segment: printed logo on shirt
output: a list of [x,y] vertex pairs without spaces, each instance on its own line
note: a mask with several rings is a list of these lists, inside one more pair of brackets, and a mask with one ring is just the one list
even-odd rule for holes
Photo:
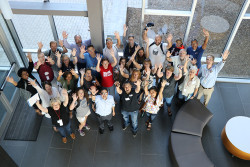
[[106,77],[112,76],[112,74],[110,70],[106,72],[103,72],[103,76]]
[[153,51],[153,55],[158,55],[158,49],[156,47]]

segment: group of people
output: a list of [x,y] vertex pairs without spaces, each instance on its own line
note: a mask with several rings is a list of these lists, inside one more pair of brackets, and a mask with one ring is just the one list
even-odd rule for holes
[[[131,124],[133,137],[136,137],[138,126],[138,117],[139,113],[147,115],[146,126],[147,130],[151,130],[153,121],[161,108],[172,116],[171,106],[173,97],[176,95],[180,102],[191,100],[196,97],[199,99],[204,95],[204,105],[207,106],[212,94],[216,80],[218,74],[223,67],[230,52],[226,51],[222,54],[222,60],[218,64],[214,65],[214,56],[210,55],[206,56],[206,64],[201,65],[201,58],[209,39],[209,31],[203,30],[205,38],[204,42],[200,47],[196,39],[192,40],[191,46],[185,48],[181,38],[176,39],[176,43],[172,43],[173,36],[169,33],[164,44],[162,36],[156,35],[154,40],[147,37],[148,28],[142,35],[143,39],[146,44],[144,48],[136,43],[132,34],[127,35],[128,26],[124,25],[123,40],[123,57],[118,57],[118,52],[121,46],[120,36],[118,32],[114,33],[117,40],[117,44],[113,44],[112,38],[106,38],[106,44],[102,54],[96,51],[90,40],[83,41],[80,35],[74,35],[75,43],[70,45],[67,41],[68,33],[62,32],[63,40],[55,41],[50,41],[50,49],[42,51],[43,45],[40,41],[38,44],[38,62],[33,62],[31,54],[27,54],[29,64],[29,68],[20,68],[18,72],[20,79],[17,83],[11,76],[5,79],[20,89],[22,95],[26,100],[38,94],[40,98],[33,106],[37,114],[46,116],[51,119],[54,130],[59,132],[62,137],[62,142],[67,143],[67,133],[72,139],[76,139],[71,127],[71,119],[75,115],[79,123],[78,130],[81,136],[85,135],[84,131],[91,129],[87,124],[88,115],[95,114],[99,123],[99,133],[103,135],[105,127],[104,123],[107,122],[108,130],[113,131],[112,117],[116,114],[115,105],[119,104],[123,118],[123,125],[122,129],[125,130]],[[34,67],[37,71],[41,82],[38,82],[32,74]],[[120,98],[115,100],[116,91]],[[69,48],[72,54],[67,54]]]

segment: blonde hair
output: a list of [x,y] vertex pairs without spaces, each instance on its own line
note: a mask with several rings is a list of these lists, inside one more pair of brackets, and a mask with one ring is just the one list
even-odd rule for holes
[[52,98],[50,101],[50,105],[52,108],[55,103],[59,103],[60,106],[61,104],[60,98]]

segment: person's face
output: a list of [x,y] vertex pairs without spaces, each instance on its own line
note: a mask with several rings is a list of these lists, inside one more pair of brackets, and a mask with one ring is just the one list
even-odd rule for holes
[[82,100],[84,97],[84,91],[81,89],[80,89],[77,94],[78,98]]
[[52,52],[56,52],[57,47],[57,43],[52,43],[50,47]]
[[173,73],[172,71],[168,70],[166,70],[166,74],[167,78],[171,77]]
[[196,70],[189,70],[189,77],[192,78],[195,76],[196,72]]
[[91,70],[87,70],[85,74],[87,78],[91,77],[92,75],[91,74]]
[[105,100],[107,99],[108,93],[106,90],[102,90],[101,93],[102,98]]
[[144,54],[144,51],[143,50],[139,50],[138,54],[141,58]]
[[75,36],[75,43],[79,45],[82,43],[82,40],[80,36]]
[[211,56],[207,56],[206,58],[206,62],[208,65],[212,65],[214,61],[212,57]]
[[108,49],[111,49],[113,44],[113,41],[107,41],[106,44]]
[[44,63],[45,62],[45,58],[44,54],[40,54],[39,53],[38,58],[41,63]]
[[131,87],[132,89],[131,84],[128,83],[124,85],[124,89],[127,94],[129,94],[131,91]]
[[153,90],[149,90],[151,91],[149,92],[151,96],[151,97],[155,98],[157,94],[157,92],[156,91],[152,89]]
[[196,50],[198,46],[198,42],[197,41],[193,41],[192,40],[191,45],[194,50]]
[[176,47],[180,47],[182,44],[182,42],[178,40],[177,42],[176,40]]
[[55,102],[55,104],[54,102],[52,106],[53,110],[57,110],[56,111],[60,109],[60,104],[57,102]]
[[23,71],[21,75],[21,78],[25,80],[28,80],[29,74],[27,71]]
[[134,72],[133,75],[133,77],[137,80],[139,76],[139,73],[138,72]]
[[69,65],[69,61],[70,61],[68,57],[64,57],[63,62],[67,67]]
[[146,69],[150,68],[150,63],[148,62],[144,62],[144,68]]
[[102,62],[102,64],[104,68],[104,69],[108,69],[109,62],[106,60]]
[[72,79],[72,74],[68,74],[66,77],[66,80],[69,81]]
[[95,49],[92,47],[91,47],[87,49],[88,53],[91,55],[95,55]]
[[125,66],[126,62],[125,58],[124,60],[123,58],[120,62],[121,65],[123,65],[123,68]]
[[181,50],[179,54],[180,59],[183,60],[184,60],[184,59],[186,55],[186,51],[185,50]]
[[45,83],[45,88],[46,92],[51,92],[52,91],[52,87],[50,85],[46,84]]
[[131,46],[135,45],[134,44],[134,38],[133,37],[129,37],[128,39],[130,47]]
[[156,45],[160,45],[160,44],[162,40],[163,39],[159,36],[157,36],[156,35],[155,40]]

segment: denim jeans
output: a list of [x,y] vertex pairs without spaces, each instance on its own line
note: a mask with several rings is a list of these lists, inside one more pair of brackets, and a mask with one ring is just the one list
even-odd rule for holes
[[138,128],[138,110],[133,112],[129,112],[122,110],[121,112],[123,116],[124,122],[124,126],[126,127],[128,126],[130,122],[129,120],[129,116],[131,117],[132,125],[132,130],[135,134],[137,132]]
[[112,95],[114,98],[115,100],[115,85],[113,83],[113,86],[109,87],[105,87],[108,91],[109,95]]
[[104,130],[104,126],[105,128],[104,123],[106,120],[107,122],[108,127],[113,127],[113,125],[111,121],[112,117],[113,117],[112,113],[106,116],[100,116],[98,113],[97,116],[99,123],[99,128],[103,130]]
[[73,133],[72,132],[70,125],[71,127],[71,121],[68,121],[70,122],[66,125],[58,127],[56,127],[59,132],[60,133],[62,137],[66,137],[67,133],[69,134]]
[[148,116],[149,123],[152,123],[155,118],[157,115],[158,114],[151,114],[147,112],[146,111],[146,115]]
[[170,107],[172,102],[172,100],[174,96],[174,95],[168,98],[163,98],[163,102],[166,102],[167,107]]
[[187,96],[182,95],[182,91],[179,91],[178,98],[181,100],[185,100],[186,101],[190,99],[193,95],[193,93],[192,93]]

